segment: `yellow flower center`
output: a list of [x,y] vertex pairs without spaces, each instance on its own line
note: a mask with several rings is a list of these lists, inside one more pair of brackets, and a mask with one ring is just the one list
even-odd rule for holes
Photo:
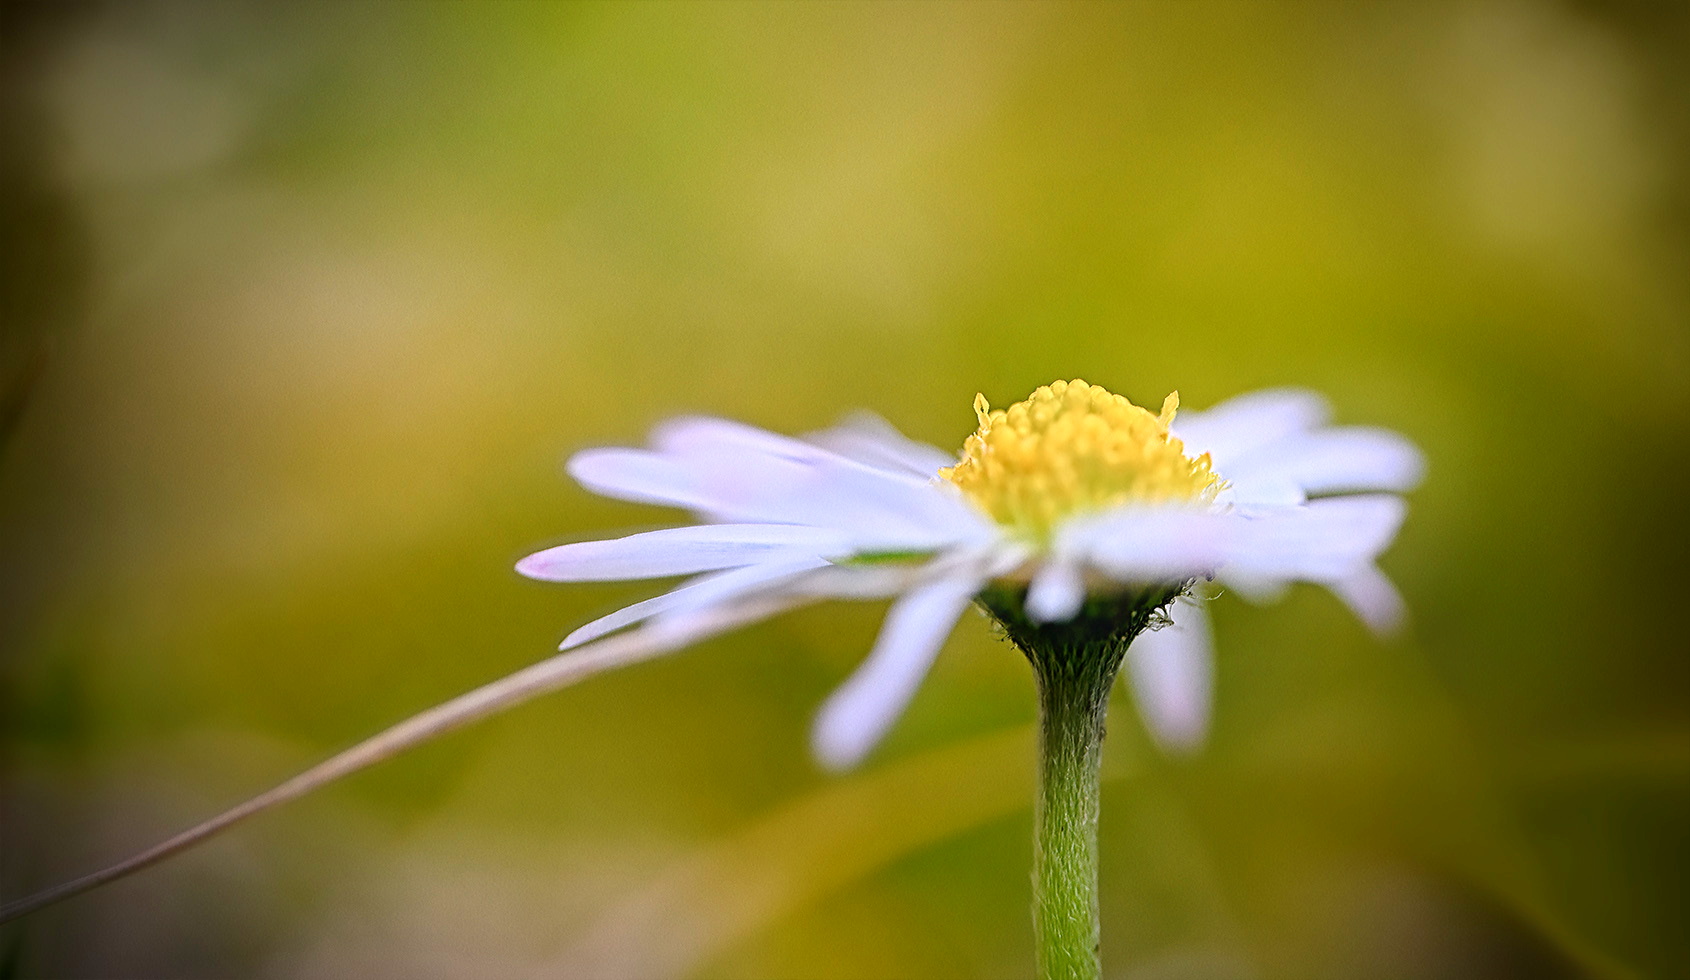
[[1194,459],[1185,456],[1183,444],[1168,432],[1179,402],[1177,392],[1168,395],[1158,416],[1103,388],[1078,380],[1046,385],[1006,410],[991,410],[985,397],[977,394],[974,405],[980,428],[966,440],[960,462],[939,472],[993,519],[1035,538],[1047,538],[1055,525],[1066,517],[1131,503],[1211,500],[1222,485],[1206,453]]

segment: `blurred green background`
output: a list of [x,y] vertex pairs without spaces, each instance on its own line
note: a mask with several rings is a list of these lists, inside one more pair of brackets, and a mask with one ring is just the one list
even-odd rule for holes
[[[1426,448],[1431,474],[1386,565],[1414,609],[1406,637],[1376,642],[1325,592],[1302,588],[1272,609],[1217,602],[1218,725],[1200,758],[1162,759],[1117,697],[1102,821],[1105,966],[1118,979],[1690,976],[1690,668],[1685,657],[1685,479],[1690,476],[1690,41],[1684,8],[1570,3],[974,5],[13,3],[4,5],[4,333],[0,343],[0,666],[4,682],[0,889],[11,898],[150,843],[413,711],[546,655],[574,625],[652,590],[638,585],[555,587],[518,579],[511,562],[538,546],[677,521],[678,515],[593,498],[562,478],[561,458],[587,444],[632,443],[666,415],[705,410],[796,433],[868,406],[919,439],[960,446],[976,390],[1003,404],[1054,378],[1084,377],[1154,406],[1174,387],[1192,409],[1259,386],[1299,383],[1330,394],[1342,421],[1393,426]],[[193,854],[0,931],[0,973],[52,977],[1028,977],[1032,685],[1024,663],[970,616],[890,740],[859,773],[824,777],[806,755],[810,713],[868,649],[882,609],[844,603],[807,610],[524,707],[274,813]]]

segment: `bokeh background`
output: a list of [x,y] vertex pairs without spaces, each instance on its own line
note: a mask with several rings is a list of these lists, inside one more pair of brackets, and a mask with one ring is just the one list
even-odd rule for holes
[[[1218,602],[1218,721],[1204,755],[1169,761],[1150,748],[1123,694],[1112,717],[1102,829],[1105,969],[1119,979],[1690,976],[1690,669],[1685,658],[1685,480],[1690,477],[1690,57],[1684,6],[1489,1],[1422,4],[1071,4],[13,3],[4,5],[4,330],[0,345],[0,661],[4,744],[0,890],[12,898],[150,843],[413,711],[547,655],[568,629],[650,590],[629,585],[550,587],[515,577],[512,561],[546,544],[673,522],[678,515],[593,498],[562,478],[563,456],[588,444],[631,443],[668,414],[703,410],[797,433],[866,405],[918,438],[953,447],[972,429],[975,391],[1003,404],[1054,378],[1084,377],[1154,406],[1172,388],[1193,408],[1263,385],[1304,384],[1329,393],[1342,421],[1396,427],[1424,446],[1432,469],[1387,567],[1414,609],[1407,635],[1381,644],[1322,591],[1300,588],[1275,608]],[[867,650],[882,609],[845,604],[811,609],[551,697],[328,789],[155,870],[0,930],[0,975],[58,977],[1028,977],[1032,684],[1021,658],[968,618],[892,738],[859,773],[825,777],[804,748],[811,711]]]

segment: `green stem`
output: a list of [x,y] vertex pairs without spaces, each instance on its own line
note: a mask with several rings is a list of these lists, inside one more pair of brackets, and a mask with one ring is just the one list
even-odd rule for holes
[[1099,773],[1108,691],[1115,672],[1111,669],[1071,672],[1059,669],[1038,670],[1041,721],[1040,734],[1040,778],[1035,813],[1033,897],[1038,976],[1044,980],[1096,980],[1100,974],[1100,935],[1098,893],[1098,857]]
[[1038,685],[1041,721],[1038,795],[1035,808],[1033,907],[1039,980],[1097,980],[1101,973],[1098,889],[1098,828],[1101,749],[1110,689],[1130,643],[1190,583],[1178,583],[1121,594],[1089,597],[1077,614],[1065,623],[1035,624],[1025,613],[1025,587],[996,587],[985,590],[977,599],[1031,663]]

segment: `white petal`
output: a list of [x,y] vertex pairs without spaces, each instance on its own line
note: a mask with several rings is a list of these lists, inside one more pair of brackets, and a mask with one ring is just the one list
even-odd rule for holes
[[794,581],[788,589],[794,594],[818,599],[823,598],[866,600],[890,598],[906,592],[916,583],[927,578],[927,565],[901,562],[860,564],[835,564],[819,569]]
[[1236,567],[1226,568],[1219,576],[1227,591],[1238,595],[1246,601],[1255,605],[1269,605],[1281,601],[1289,592],[1294,579],[1279,575],[1253,573],[1242,571]]
[[1216,572],[1224,580],[1236,579],[1238,584],[1267,580],[1328,582],[1344,579],[1373,561],[1393,539],[1407,509],[1401,498],[1388,495],[1359,495],[1314,500],[1302,507],[1280,509],[1237,522],[1238,532],[1227,545],[1227,559]]
[[1057,531],[1058,551],[1085,557],[1093,567],[1118,580],[1129,583],[1176,581],[1209,573],[1228,556],[1241,519],[1232,514],[1163,507],[1132,507],[1071,521]]
[[1206,610],[1196,603],[1180,601],[1169,608],[1173,624],[1138,636],[1127,651],[1127,673],[1139,713],[1151,735],[1166,750],[1186,753],[1199,747],[1206,737],[1211,713],[1213,677],[1213,654],[1211,630]]
[[825,455],[825,451],[801,440],[728,419],[706,416],[681,416],[664,422],[654,429],[651,438],[652,449],[666,455],[723,455],[742,456],[749,453],[802,461],[812,461]]
[[789,561],[772,561],[716,573],[696,579],[681,587],[643,601],[632,604],[588,623],[569,634],[559,647],[565,650],[581,645],[622,628],[661,615],[693,611],[739,598],[750,592],[761,590],[774,591],[772,587],[803,572],[830,565],[827,561],[817,558],[803,558]]
[[796,558],[768,561],[756,565],[714,574],[697,582],[695,586],[680,591],[675,601],[659,612],[656,619],[659,624],[730,601],[736,601],[748,594],[758,592],[787,594],[790,581],[808,572],[833,566],[829,560],[811,556],[802,556]]
[[[652,438],[659,451],[621,448],[589,449],[576,454],[568,463],[568,473],[589,490],[614,498],[688,508],[717,521],[736,523],[816,523],[808,520],[794,520],[790,508],[773,513],[781,502],[799,497],[820,481],[819,466],[830,460],[837,465],[856,465],[812,445],[738,423],[713,418],[683,417],[658,426]],[[917,482],[898,475],[900,484]]]
[[941,577],[967,578],[980,583],[1005,576],[1024,566],[1032,556],[1032,550],[1020,542],[1002,541],[980,547],[948,550],[921,561],[894,561],[840,564],[819,568],[792,581],[783,589],[789,594],[811,598],[832,598],[865,600],[893,597],[909,591],[919,583],[932,581]]
[[[807,446],[811,459],[726,448],[714,455],[652,457],[635,451],[597,451],[571,468],[590,487],[626,499],[640,499],[689,507],[709,520],[736,523],[792,523],[834,528],[846,536],[856,551],[922,551],[990,537],[989,524],[951,489],[906,474],[877,469]],[[605,479],[606,462],[615,464],[614,480]]]
[[643,450],[620,448],[601,448],[581,451],[572,456],[565,467],[569,475],[587,489],[600,495],[617,499],[698,510],[710,503],[692,474],[674,460]]
[[1374,565],[1368,564],[1348,576],[1326,585],[1336,595],[1365,623],[1378,635],[1389,635],[1400,629],[1406,618],[1406,605],[1391,581]]
[[909,702],[951,630],[982,584],[974,578],[945,578],[920,586],[895,602],[871,653],[861,666],[824,704],[814,724],[812,739],[814,752],[823,765],[835,771],[855,765],[874,747]]
[[998,532],[951,487],[915,481],[859,466],[819,464],[813,482],[779,499],[766,501],[757,512],[782,515],[791,520],[835,528],[847,537],[858,551],[932,550],[994,539]]
[[[913,446],[935,454],[939,451],[910,442],[881,420],[867,415],[878,426],[870,429],[862,419],[821,433],[812,441],[797,439],[727,420],[707,417],[683,417],[666,422],[653,433],[653,445],[659,452],[688,466],[721,465],[753,467],[761,484],[773,483],[784,489],[787,479],[809,476],[814,466],[826,472],[857,471],[860,476],[874,479],[876,485],[916,488],[926,485],[936,474],[936,468],[888,466],[874,457],[900,457]],[[861,453],[840,453],[823,444],[829,439],[841,440]]]
[[1248,510],[1263,508],[1296,506],[1305,503],[1307,499],[1302,487],[1292,480],[1275,474],[1248,475],[1242,478],[1228,474],[1227,480],[1229,485],[1216,496],[1217,503],[1233,505],[1241,509]]
[[927,479],[934,477],[939,469],[953,465],[956,457],[937,448],[908,438],[879,416],[869,412],[854,412],[833,427],[805,436],[806,440],[838,454],[875,467],[901,472]]
[[1330,414],[1329,405],[1321,395],[1307,390],[1284,388],[1258,391],[1238,396],[1202,412],[1178,414],[1172,428],[1173,434],[1184,442],[1187,453],[1194,456],[1206,452],[1210,453],[1217,471],[1226,477],[1229,465],[1250,451],[1323,424]]
[[1086,589],[1082,570],[1074,561],[1059,558],[1047,561],[1033,576],[1026,598],[1026,613],[1036,623],[1065,622],[1073,618],[1084,604]]
[[1240,460],[1224,475],[1235,483],[1253,480],[1276,479],[1295,484],[1309,493],[1331,493],[1341,491],[1406,491],[1417,485],[1424,475],[1425,461],[1418,449],[1404,437],[1388,430],[1362,427],[1345,427],[1318,431],[1285,440]]
[[[722,419],[691,417],[668,421],[654,432],[656,450],[600,449],[581,452],[570,461],[569,470],[586,488],[617,498],[685,507],[709,521],[727,523],[791,523],[833,528],[845,535],[854,551],[926,551],[989,540],[994,534],[987,521],[955,493],[928,474],[849,457],[813,444]],[[916,445],[905,440],[902,448],[881,447],[895,454]],[[866,436],[856,436],[860,450]]]
[[619,499],[684,507],[723,523],[792,523],[788,518],[761,513],[769,500],[780,500],[816,482],[817,464],[825,457],[813,450],[810,458],[766,452],[756,446],[724,443],[708,451],[701,446],[688,453],[609,448],[582,451],[570,459],[567,471],[589,490]]
[[787,525],[754,524],[744,525],[717,524],[684,527],[641,533],[618,539],[562,545],[527,556],[516,565],[517,571],[527,577],[550,581],[600,581],[665,577],[751,565],[777,557],[821,556],[841,553],[842,546],[839,535],[820,529]]

